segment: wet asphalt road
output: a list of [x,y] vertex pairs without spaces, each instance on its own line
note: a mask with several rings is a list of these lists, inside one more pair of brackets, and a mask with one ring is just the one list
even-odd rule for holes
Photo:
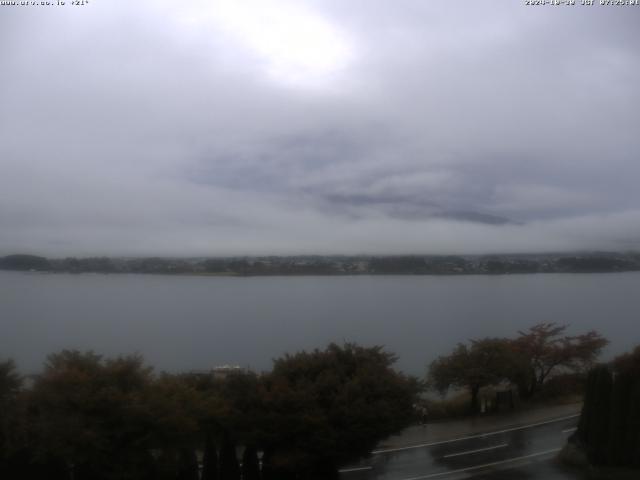
[[567,439],[575,429],[578,419],[577,415],[568,418],[502,430],[450,440],[385,450],[375,451],[370,457],[359,464],[344,467],[341,472],[341,480],[411,480],[475,478],[480,479],[537,479],[552,480],[577,479],[581,477],[559,465],[554,459],[558,452],[566,443]]

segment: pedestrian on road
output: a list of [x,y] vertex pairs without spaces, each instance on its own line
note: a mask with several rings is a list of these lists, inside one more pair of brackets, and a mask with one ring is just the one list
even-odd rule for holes
[[421,426],[422,424],[423,428],[426,428],[427,424],[428,416],[428,410],[426,406],[427,405],[423,405],[421,409]]

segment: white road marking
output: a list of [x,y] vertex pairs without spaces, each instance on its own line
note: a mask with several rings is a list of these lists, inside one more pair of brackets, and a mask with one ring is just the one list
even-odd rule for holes
[[573,427],[571,428],[570,428],[562,430],[562,433],[569,433],[577,430],[577,427]]
[[562,449],[560,447],[555,449],[547,450],[545,451],[523,456],[511,458],[506,460],[498,461],[470,467],[431,474],[417,477],[412,477],[403,480],[422,480],[460,473],[486,468],[499,465],[518,461],[556,453]]
[[370,466],[366,466],[364,467],[358,467],[354,468],[342,469],[337,472],[341,473],[347,473],[361,471],[370,470],[374,467]]
[[517,427],[510,428],[492,432],[460,437],[453,439],[441,441],[394,448],[375,450],[371,452],[371,455],[376,455],[401,451],[422,448],[446,444],[466,440],[485,437],[510,432],[560,422],[581,416],[578,414],[572,415],[552,420],[545,421]]
[[472,450],[457,453],[445,455],[443,458],[449,458],[461,456],[469,454],[477,453],[491,450],[496,449],[503,448],[509,446],[506,443],[504,444],[488,447]]

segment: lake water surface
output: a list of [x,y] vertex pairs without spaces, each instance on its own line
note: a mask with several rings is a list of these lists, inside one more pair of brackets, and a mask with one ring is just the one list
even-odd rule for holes
[[355,341],[364,345],[382,344],[399,356],[398,367],[411,374],[422,375],[431,359],[452,349],[457,342],[485,336],[510,336],[538,322],[551,321],[570,324],[571,334],[596,329],[612,341],[606,352],[607,358],[640,343],[640,273],[606,274],[553,274],[486,276],[366,276],[344,277],[218,277],[84,274],[79,275],[0,272],[0,358],[13,357],[24,373],[38,372],[47,354],[65,348],[88,349],[108,355],[139,352],[155,367],[171,371],[203,369],[222,364],[238,364],[258,370],[270,369],[271,359],[286,352],[323,347],[329,342]]

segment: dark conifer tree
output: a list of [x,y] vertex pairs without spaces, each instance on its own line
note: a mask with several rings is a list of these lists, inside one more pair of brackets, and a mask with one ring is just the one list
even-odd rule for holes
[[613,385],[613,381],[611,371],[606,366],[595,368],[594,389],[596,393],[592,410],[593,414],[590,419],[589,430],[590,437],[588,444],[588,453],[594,464],[605,464],[607,459],[607,446],[609,438],[611,402],[611,396]]
[[636,377],[634,382],[634,386],[630,398],[631,409],[627,423],[628,454],[630,455],[630,465],[637,468],[640,468],[640,378]]
[[178,460],[178,471],[177,480],[199,480],[197,458],[194,450],[187,448],[180,449]]
[[242,480],[260,480],[260,475],[259,462],[257,453],[257,449],[253,446],[247,446],[243,454],[242,469]]
[[616,376],[612,389],[611,410],[605,414],[610,416],[610,421],[607,444],[608,450],[606,458],[607,462],[612,465],[619,465],[628,464],[631,456],[629,450],[629,446],[626,434],[631,405],[630,403],[633,385],[633,380],[630,376],[623,373]]
[[70,477],[70,472],[68,466],[60,459],[49,456],[49,457],[38,460],[31,459],[26,463],[22,465],[14,465],[15,470],[23,473],[23,475],[16,477],[17,478],[28,480],[39,480],[43,479],[52,480],[68,480]]
[[138,466],[139,476],[140,480],[157,480],[158,476],[156,461],[152,455],[148,450],[146,453],[140,457]]
[[225,438],[223,439],[220,457],[220,480],[240,480],[240,470],[236,452],[235,444],[229,435],[225,435]]
[[203,465],[202,480],[218,480],[219,477],[218,472],[218,457],[215,443],[210,435],[207,435],[205,442],[204,454],[203,455]]
[[172,450],[166,449],[168,450],[163,450],[158,459],[156,464],[157,466],[157,480],[176,480],[178,472],[178,460],[175,452]]
[[610,433],[609,454],[609,460],[612,465],[633,466],[640,466],[640,345],[632,352],[620,356],[615,359],[613,367],[615,375],[611,413],[612,417]]
[[299,477],[295,471],[283,465],[282,459],[278,460],[278,453],[271,449],[266,449],[262,459],[261,480],[295,480],[298,478],[307,478],[303,476]]

